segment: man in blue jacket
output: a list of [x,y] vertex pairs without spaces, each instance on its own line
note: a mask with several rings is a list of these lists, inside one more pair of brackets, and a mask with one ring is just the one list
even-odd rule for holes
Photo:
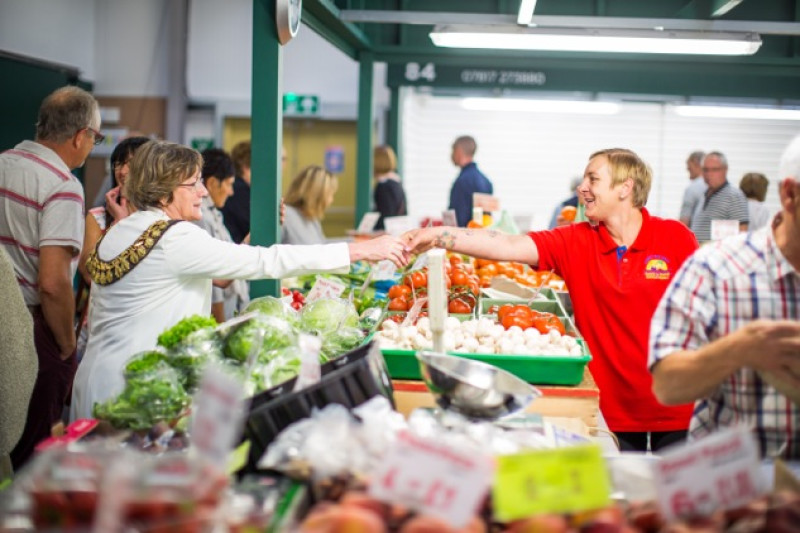
[[452,186],[450,196],[449,208],[455,210],[458,226],[465,227],[472,218],[473,194],[478,193],[493,194],[493,185],[486,176],[479,171],[473,160],[477,147],[475,140],[470,136],[460,136],[453,142],[451,158],[454,164],[462,169]]

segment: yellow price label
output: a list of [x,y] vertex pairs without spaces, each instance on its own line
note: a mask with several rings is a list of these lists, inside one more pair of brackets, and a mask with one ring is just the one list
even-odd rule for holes
[[579,511],[602,508],[609,504],[610,484],[608,473],[600,448],[594,444],[556,449],[533,451],[499,457],[492,496],[495,514],[501,522],[510,521],[542,513],[557,513]]
[[227,469],[229,476],[234,474],[246,466],[248,461],[251,444],[250,440],[245,440],[229,454],[227,464]]

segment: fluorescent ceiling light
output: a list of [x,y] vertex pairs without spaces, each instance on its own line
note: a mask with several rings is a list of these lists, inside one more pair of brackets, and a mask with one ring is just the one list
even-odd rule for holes
[[618,103],[606,102],[571,100],[533,100],[514,98],[491,98],[469,97],[462,99],[461,105],[464,109],[486,111],[518,111],[545,113],[595,114],[608,115],[619,113],[621,107]]
[[564,51],[686,54],[725,55],[752,55],[762,46],[760,36],[755,33],[711,32],[664,30],[550,28],[513,26],[469,25],[439,25],[429,34],[435,45],[444,47],[467,48],[512,49]]
[[720,106],[703,105],[675,106],[675,113],[680,116],[690,117],[719,118],[760,119],[785,120],[800,120],[800,109],[787,109],[752,107]]

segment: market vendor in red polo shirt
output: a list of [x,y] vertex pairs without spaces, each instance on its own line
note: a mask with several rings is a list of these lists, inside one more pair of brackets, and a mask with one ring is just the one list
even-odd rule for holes
[[586,204],[586,216],[596,224],[584,222],[526,235],[508,235],[489,230],[434,227],[409,232],[405,237],[414,251],[419,252],[435,246],[491,260],[524,262],[544,270],[553,269],[569,286],[577,326],[585,338],[593,357],[590,369],[600,389],[600,407],[609,427],[618,436],[622,450],[655,451],[685,438],[692,405],[665,407],[658,402],[651,391],[652,380],[647,367],[648,340],[651,318],[661,297],[673,276],[685,260],[699,247],[694,235],[678,221],[654,217],[644,208],[652,181],[652,171],[634,152],[624,149],[606,149],[591,155],[578,191]]

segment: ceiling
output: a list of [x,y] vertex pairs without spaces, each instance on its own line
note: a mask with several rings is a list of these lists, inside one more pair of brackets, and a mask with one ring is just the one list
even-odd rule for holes
[[[435,24],[453,23],[516,26],[520,0],[304,0],[303,5],[303,22],[355,60],[387,62],[389,86],[424,85],[446,90],[541,91],[604,93],[679,97],[687,99],[756,99],[800,106],[800,0],[537,0],[532,22],[540,26],[626,28],[650,28],[743,31],[758,32],[764,44],[753,56],[688,56],[664,54],[612,54],[439,48],[432,44],[429,35]],[[430,64],[429,76],[409,76],[409,68],[419,71]],[[529,81],[525,83],[501,83],[503,72],[516,74],[507,79]]]

